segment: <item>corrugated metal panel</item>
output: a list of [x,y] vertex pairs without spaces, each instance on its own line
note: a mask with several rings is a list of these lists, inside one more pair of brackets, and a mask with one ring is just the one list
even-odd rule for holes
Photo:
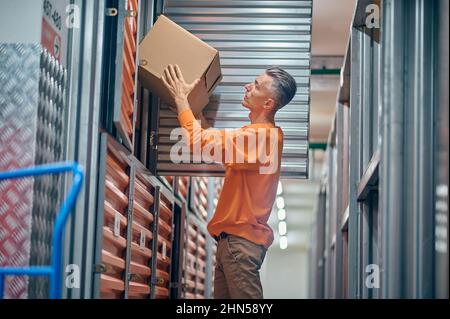
[[[39,77],[40,73],[39,64],[41,47],[37,44],[5,44],[0,44],[0,171],[5,171],[33,166],[36,153],[36,136],[38,117],[38,111],[37,106],[39,98]],[[34,178],[1,181],[0,187],[0,267],[13,266],[26,266],[30,264],[30,255],[32,223]],[[8,298],[28,298],[28,277],[10,276],[5,279],[4,297]]]
[[[277,125],[283,128],[285,139],[282,167],[282,176],[306,178],[308,174],[309,99],[310,87],[310,57],[312,1],[209,1],[203,0],[193,1],[169,0],[164,3],[164,14],[195,35],[220,51],[223,81],[216,89],[205,111],[206,118],[213,118],[215,128],[237,128],[249,123],[248,112],[241,104],[245,84],[251,82],[269,66],[278,65],[292,74],[298,83],[297,94],[291,103],[278,112],[276,119]],[[160,112],[158,168],[159,174],[184,173],[192,175],[209,174],[219,175],[223,172],[221,167],[203,164],[173,164],[169,159],[170,146],[174,143],[169,140],[171,129],[178,126],[176,116],[163,105]]]

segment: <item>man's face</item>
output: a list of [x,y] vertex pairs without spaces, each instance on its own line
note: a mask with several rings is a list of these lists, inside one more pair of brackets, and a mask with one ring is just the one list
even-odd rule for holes
[[242,105],[247,108],[251,111],[258,111],[268,107],[273,107],[275,102],[273,94],[272,83],[272,78],[265,73],[258,76],[253,83],[249,83],[245,85],[245,93],[244,97],[242,101]]

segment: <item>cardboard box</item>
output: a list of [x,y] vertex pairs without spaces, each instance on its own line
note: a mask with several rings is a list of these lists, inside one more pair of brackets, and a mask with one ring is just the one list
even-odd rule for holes
[[162,81],[163,70],[170,64],[178,64],[187,83],[192,83],[195,79],[200,78],[201,80],[188,97],[194,115],[199,114],[208,103],[210,96],[215,88],[220,82],[222,78],[220,63],[219,52],[178,25],[163,15],[160,15],[153,27],[140,44],[140,54],[139,77],[141,84],[159,97],[163,101],[169,104],[173,105],[173,101],[170,97],[169,93]]

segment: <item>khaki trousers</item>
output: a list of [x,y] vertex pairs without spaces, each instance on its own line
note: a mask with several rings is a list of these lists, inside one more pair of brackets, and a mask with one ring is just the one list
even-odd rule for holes
[[214,299],[263,299],[263,294],[259,272],[267,251],[264,246],[256,244],[246,239],[232,235],[228,235],[228,237],[219,240],[216,255],[216,262],[214,284]]

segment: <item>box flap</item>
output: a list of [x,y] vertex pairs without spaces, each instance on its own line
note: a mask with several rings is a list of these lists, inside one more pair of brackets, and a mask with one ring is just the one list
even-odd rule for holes
[[206,72],[205,76],[206,80],[206,87],[209,93],[212,93],[212,91],[218,84],[222,78],[219,52],[217,52],[207,71]]
[[211,88],[210,88],[208,92],[210,96],[212,94],[215,89],[221,82],[223,78],[223,77],[222,73],[217,79],[215,83],[214,82]]

